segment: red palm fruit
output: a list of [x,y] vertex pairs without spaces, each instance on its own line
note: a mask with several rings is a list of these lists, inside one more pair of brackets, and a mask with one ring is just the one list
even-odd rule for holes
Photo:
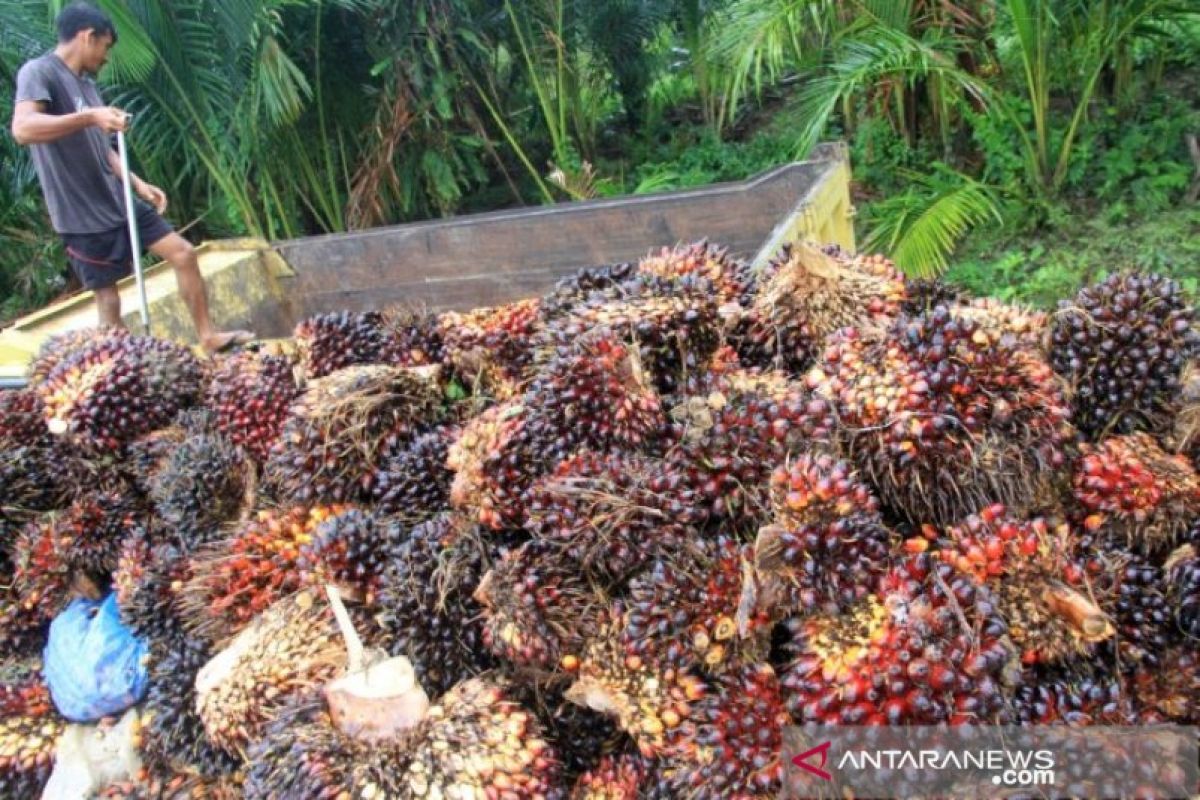
[[111,492],[101,492],[89,497],[78,499],[66,510],[49,514],[41,525],[44,535],[52,538],[56,552],[67,570],[84,572],[94,576],[105,576],[116,569],[121,546],[126,538],[137,533],[144,524],[137,504],[128,495]]
[[601,610],[607,606],[607,599],[599,589],[591,585],[559,548],[548,542],[533,540],[506,554],[485,574],[473,596],[483,607],[483,642],[494,655],[515,665],[555,670],[566,656],[578,657],[587,638],[597,630]]
[[745,619],[739,620],[739,603],[746,564],[742,548],[732,539],[721,537],[714,540],[698,540],[670,555],[655,561],[650,569],[630,582],[626,600],[628,608],[620,638],[629,653],[649,663],[683,669],[691,668],[714,674],[738,668],[741,664],[752,662],[764,655],[768,646],[769,619],[765,610],[751,612]]
[[753,549],[754,575],[747,587],[756,595],[747,599],[757,607],[771,609],[777,616],[792,611],[835,613],[863,599],[883,573],[889,560],[892,533],[882,523],[878,501],[848,463],[823,455],[802,455],[775,469],[770,479],[772,522],[760,529]]
[[958,309],[938,308],[932,313],[896,322],[888,332],[844,331],[833,339],[819,367],[808,376],[811,385],[834,406],[841,444],[880,493],[881,500],[916,524],[947,525],[995,501],[1020,513],[1052,500],[1074,451],[1076,433],[1068,421],[1069,411],[1060,383],[1043,359],[1002,326]]
[[664,247],[657,253],[652,253],[640,260],[636,267],[638,273],[668,279],[695,277],[701,278],[711,283],[721,303],[737,302],[746,290],[743,266],[728,256],[728,247],[721,247],[702,240],[688,245],[679,245],[673,248]]
[[569,800],[638,800],[642,799],[641,785],[648,772],[647,760],[636,752],[605,755],[596,766],[580,775],[573,785]]
[[1073,421],[1080,430],[1098,440],[1109,433],[1162,432],[1170,426],[1176,412],[1181,373],[1187,361],[1200,351],[1200,337],[1191,329],[1195,313],[1178,283],[1165,277],[1135,273],[1115,273],[1097,285],[1082,288],[1072,301],[1062,301],[1051,326],[1051,348],[1053,368],[1073,386]]
[[552,290],[543,297],[539,304],[539,312],[544,324],[569,314],[575,306],[586,301],[593,293],[600,291],[613,290],[638,276],[636,265],[629,262],[581,269],[574,274],[560,279]]
[[381,454],[401,442],[408,441],[439,420],[443,410],[439,389],[429,375],[414,370],[377,366],[351,366],[310,383],[293,405],[280,437],[276,440],[264,468],[264,478],[280,497],[290,502],[347,502],[369,498]]
[[206,377],[204,367],[185,346],[149,337],[126,336],[99,339],[77,350],[60,362],[38,387],[50,432],[66,436],[76,445],[98,453],[117,450],[145,433],[168,425],[178,412],[195,404],[202,394]]
[[0,665],[0,717],[12,717],[16,716],[39,717],[50,715],[54,710],[48,686],[43,677],[40,663],[36,660],[10,661]]
[[797,723],[872,724],[973,724],[1002,718],[1008,691],[1015,679],[1016,652],[987,590],[925,555],[907,557],[883,580],[879,592],[843,616],[788,620],[793,660],[784,668],[782,683],[789,712]]
[[1076,466],[1073,481],[1073,498],[1079,507],[1085,527],[1109,538],[1121,540],[1145,550],[1154,550],[1167,547],[1189,527],[1200,511],[1200,478],[1185,456],[1167,454],[1147,433],[1111,437],[1093,445],[1086,445]]
[[281,432],[290,407],[298,392],[291,361],[282,356],[259,353],[240,352],[218,361],[204,399],[205,405],[214,412],[214,427],[234,444],[243,448],[258,462],[265,461],[272,446]]
[[98,341],[110,339],[126,338],[131,335],[128,330],[122,327],[106,327],[104,328],[87,328],[70,331],[50,337],[41,346],[38,353],[30,364],[28,371],[29,383],[30,388],[37,390],[58,364],[76,352]]
[[791,724],[776,674],[768,664],[745,664],[714,680],[704,698],[694,704],[671,749],[668,761],[677,795],[700,799],[733,798],[740,800],[763,800],[779,796],[783,772],[780,756],[783,744],[783,728]]
[[438,330],[445,347],[445,359],[460,375],[501,399],[507,399],[515,395],[527,376],[533,353],[532,342],[541,327],[538,300],[532,299],[491,308],[480,308],[467,313],[445,312],[438,317]]

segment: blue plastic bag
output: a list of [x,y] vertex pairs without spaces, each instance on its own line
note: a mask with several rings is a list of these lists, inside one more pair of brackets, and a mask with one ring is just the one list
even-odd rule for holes
[[103,717],[118,714],[139,702],[146,693],[148,679],[145,661],[146,645],[120,622],[115,593],[110,593],[105,600],[98,602],[81,598],[74,601],[52,621],[44,654],[44,673],[54,704],[62,715],[72,721],[82,723],[93,722]]

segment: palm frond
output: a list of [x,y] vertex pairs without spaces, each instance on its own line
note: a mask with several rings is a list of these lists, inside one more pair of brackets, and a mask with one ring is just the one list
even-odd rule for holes
[[877,222],[864,239],[864,249],[883,252],[889,255],[907,275],[923,278],[935,277],[945,271],[955,247],[969,229],[990,219],[1004,222],[996,199],[987,187],[968,177],[947,168],[943,168],[929,175],[907,174],[913,184],[908,190],[876,204],[872,211]]

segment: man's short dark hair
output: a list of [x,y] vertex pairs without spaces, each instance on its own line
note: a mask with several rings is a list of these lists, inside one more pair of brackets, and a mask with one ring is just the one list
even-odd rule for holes
[[59,42],[69,42],[81,31],[92,29],[98,37],[107,33],[111,35],[114,45],[117,40],[117,32],[110,18],[100,10],[91,4],[83,2],[74,2],[63,9],[55,20]]

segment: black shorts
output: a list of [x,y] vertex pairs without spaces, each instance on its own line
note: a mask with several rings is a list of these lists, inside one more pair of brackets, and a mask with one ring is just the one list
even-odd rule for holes
[[[59,234],[66,247],[68,259],[82,286],[86,289],[108,288],[134,271],[127,225],[114,230],[84,234]],[[136,207],[140,244],[144,251],[174,230],[150,205],[141,201],[136,201]]]

